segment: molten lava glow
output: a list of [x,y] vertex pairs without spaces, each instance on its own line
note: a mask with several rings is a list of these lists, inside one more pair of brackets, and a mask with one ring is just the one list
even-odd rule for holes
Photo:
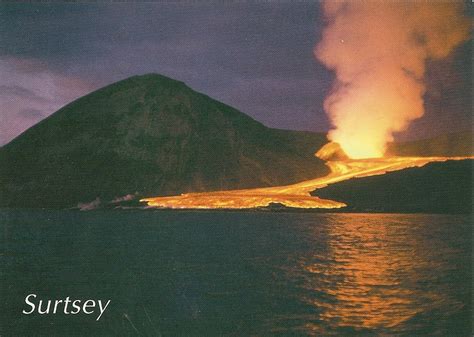
[[372,158],[379,158],[384,156],[386,146],[385,143],[385,137],[372,137],[372,135],[366,134],[357,136],[357,142],[354,142],[353,136],[351,135],[346,136],[345,133],[334,130],[330,137],[334,140],[340,143],[345,152],[349,157],[353,159]]
[[378,175],[411,167],[420,167],[430,162],[439,162],[449,160],[456,160],[467,159],[467,157],[392,157],[388,158],[362,159],[358,160],[352,159],[330,161],[326,162],[332,172],[327,176],[290,185],[264,188],[194,193],[188,193],[177,196],[159,197],[141,199],[151,207],[181,209],[243,209],[263,207],[276,203],[295,208],[315,208],[330,209],[346,207],[346,204],[336,201],[323,199],[311,196],[310,193],[315,190],[331,184],[357,177]]

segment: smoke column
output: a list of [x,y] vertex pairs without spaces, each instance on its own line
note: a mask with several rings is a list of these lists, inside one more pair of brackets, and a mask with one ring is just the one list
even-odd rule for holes
[[358,1],[327,1],[322,4],[327,26],[324,28],[322,39],[315,49],[315,56],[328,68],[335,71],[337,79],[329,95],[325,100],[324,107],[334,127],[329,133],[330,140],[338,142],[346,153],[353,158],[380,157],[384,155],[387,142],[393,141],[393,132],[403,131],[412,120],[419,118],[424,114],[423,96],[426,92],[424,81],[426,59],[439,59],[446,58],[456,46],[470,38],[470,19],[463,15],[464,4],[460,2],[442,2],[388,1],[384,2]]

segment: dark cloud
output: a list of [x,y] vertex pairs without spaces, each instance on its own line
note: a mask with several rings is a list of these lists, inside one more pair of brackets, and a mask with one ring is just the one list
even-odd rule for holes
[[12,95],[22,97],[30,97],[35,95],[32,91],[17,85],[0,85],[0,95],[4,96],[7,95]]
[[0,85],[0,97],[11,96],[13,96],[18,99],[25,99],[34,100],[42,102],[48,101],[45,98],[40,96],[33,92],[33,91],[21,86],[17,85]]
[[28,118],[32,118],[36,119],[40,118],[44,118],[45,116],[44,112],[37,109],[24,109],[19,112],[19,114],[22,116]]

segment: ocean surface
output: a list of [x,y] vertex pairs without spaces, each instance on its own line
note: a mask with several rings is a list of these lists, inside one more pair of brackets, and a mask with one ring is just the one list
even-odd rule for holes
[[[465,215],[344,214],[244,212],[102,211],[87,212],[30,210],[1,210],[0,215],[0,302],[0,336],[325,336],[471,336],[472,312],[472,217]],[[23,299],[33,292],[41,299],[110,299],[111,303],[98,323],[95,315],[22,315],[21,311],[28,308]]]

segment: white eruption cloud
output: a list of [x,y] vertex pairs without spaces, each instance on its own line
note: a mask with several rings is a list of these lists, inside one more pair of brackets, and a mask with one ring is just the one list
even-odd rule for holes
[[383,2],[361,1],[326,1],[322,4],[327,25],[324,30],[322,39],[315,49],[315,55],[322,63],[335,72],[337,79],[331,92],[325,101],[324,107],[334,127],[328,135],[331,140],[339,143],[349,156],[355,158],[383,156],[387,142],[393,141],[393,133],[403,131],[412,120],[419,118],[424,114],[423,96],[426,90],[424,77],[427,59],[442,59],[447,57],[456,46],[470,38],[470,19],[463,15],[464,6],[462,2],[389,1]]

